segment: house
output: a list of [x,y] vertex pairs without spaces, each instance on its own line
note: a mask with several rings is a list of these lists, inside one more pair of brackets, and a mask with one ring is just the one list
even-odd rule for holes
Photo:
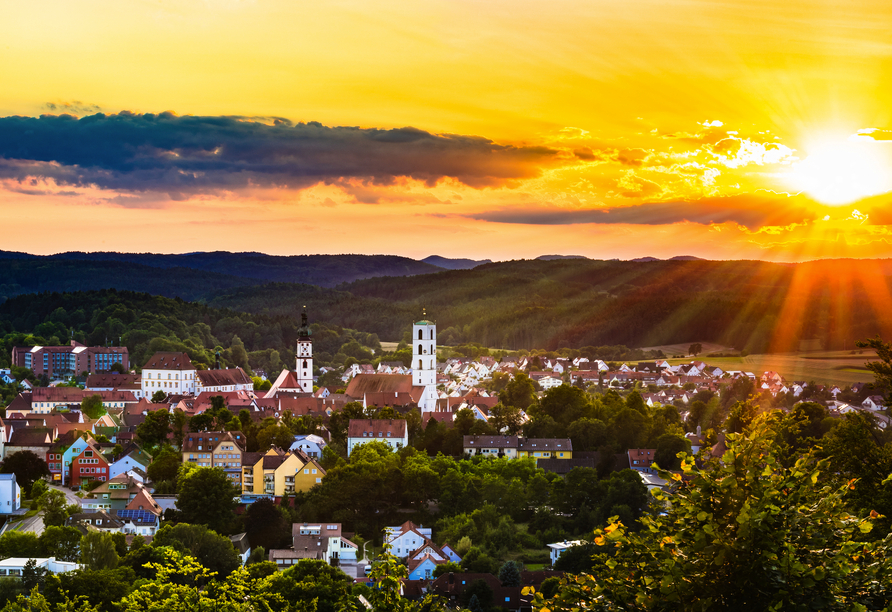
[[479,436],[467,435],[463,437],[463,452],[467,455],[480,455],[498,457],[517,458],[518,436]]
[[432,530],[415,524],[410,521],[408,521],[399,526],[385,527],[384,531],[385,543],[389,544],[392,548],[391,552],[396,556],[402,558],[407,558],[412,551],[416,551],[423,545],[431,540]]
[[218,431],[187,433],[182,444],[182,463],[192,463],[200,467],[221,467],[235,485],[241,485],[242,467],[242,456],[246,443],[244,434],[239,431],[222,432]]
[[580,540],[566,541],[552,543],[547,545],[550,550],[550,557],[552,568],[563,552],[570,548],[586,544],[587,542]]
[[135,498],[144,485],[132,477],[125,474],[121,474],[101,484],[87,494],[82,504],[85,509],[102,510],[117,510],[126,508],[131,500]]
[[92,372],[108,372],[114,364],[119,363],[129,370],[129,356],[127,347],[105,347],[97,346],[89,347],[72,340],[69,345],[51,346],[12,347],[12,365],[29,368],[38,376],[45,375],[51,379],[60,380],[60,379]]
[[145,472],[152,459],[151,455],[132,443],[122,454],[117,460],[110,464],[109,469],[109,480],[117,476],[128,472],[135,469]]
[[103,482],[109,479],[109,462],[103,455],[96,441],[89,436],[86,441],[86,444],[80,452],[72,455],[70,470],[70,484],[73,486],[96,480]]
[[238,553],[241,563],[244,566],[251,553],[251,548],[250,543],[245,532],[244,532],[230,536],[230,540]]
[[256,453],[243,453],[242,478],[242,494],[267,495],[277,497],[302,491],[306,491],[322,481],[325,471],[316,460],[310,458],[300,450],[286,452],[274,447],[264,454]]
[[522,587],[503,587],[496,576],[486,573],[448,573],[440,576],[430,583],[428,592],[443,597],[449,601],[450,606],[458,608],[458,602],[463,600],[463,592],[471,585],[481,580],[488,585],[493,594],[492,604],[506,610],[532,610],[532,595],[522,595]]
[[274,562],[282,569],[286,569],[301,559],[316,559],[323,560],[332,565],[337,565],[342,562],[356,563],[358,546],[343,536],[341,523],[293,523],[292,528],[292,549],[275,549],[270,551],[269,560]]
[[374,440],[382,441],[386,443],[395,451],[408,446],[408,433],[406,420],[402,419],[350,419],[348,427],[348,457],[356,446]]
[[861,404],[862,407],[868,410],[875,411],[885,410],[885,400],[880,396],[874,395],[866,398]]
[[304,435],[296,435],[295,440],[289,449],[292,451],[299,450],[305,453],[308,457],[318,459],[322,458],[322,451],[326,445],[325,440],[320,436],[313,434],[306,434]]
[[82,569],[82,565],[74,562],[57,561],[55,557],[41,558],[10,557],[0,561],[0,577],[21,577],[27,563],[33,560],[38,568],[43,569],[50,573],[56,574],[69,572]]
[[65,524],[79,529],[83,534],[92,529],[99,530],[111,533],[120,533],[125,523],[104,510],[98,509],[73,514],[67,518]]
[[538,384],[545,390],[551,389],[563,385],[563,381],[559,378],[551,376],[545,376],[538,381]]
[[139,535],[146,537],[153,537],[160,528],[161,518],[161,512],[126,508],[121,510],[113,510],[111,516],[121,522],[120,532],[127,534]]
[[15,474],[0,474],[0,514],[12,514],[21,508],[21,487],[17,484]]
[[629,464],[631,469],[648,473],[656,474],[656,470],[651,467],[654,462],[655,449],[629,449],[627,452],[629,459]]
[[431,579],[434,570],[438,564],[443,563],[443,561],[439,562],[434,559],[431,555],[423,555],[421,558],[408,560],[407,565],[409,573],[408,580],[426,580]]
[[572,443],[569,438],[563,439],[539,438],[517,438],[517,457],[532,457],[537,459],[542,458],[572,459]]
[[221,392],[246,391],[254,391],[253,381],[241,367],[234,368],[207,370],[197,370],[194,395]]

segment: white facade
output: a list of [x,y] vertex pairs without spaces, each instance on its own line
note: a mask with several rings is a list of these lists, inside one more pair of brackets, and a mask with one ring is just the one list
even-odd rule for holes
[[423,319],[413,324],[412,344],[413,348],[412,367],[413,386],[424,386],[424,391],[418,403],[421,412],[433,412],[436,408],[438,396],[436,385],[437,372],[436,323]]
[[[83,566],[77,563],[72,562],[58,561],[53,557],[48,558],[33,558],[37,568],[41,568],[53,573],[64,573],[81,569]],[[14,577],[21,576],[25,566],[31,558],[11,557],[0,561],[0,577],[10,576]]]
[[583,545],[586,543],[580,540],[569,541],[565,541],[548,544],[548,548],[550,549],[550,555],[551,565],[553,566],[564,551],[575,546]]
[[298,384],[305,393],[313,393],[313,359],[311,333],[308,324],[306,312],[302,312],[302,324],[298,333],[296,356],[295,374]]
[[141,384],[141,396],[139,390],[135,394],[139,398],[151,398],[154,393],[160,390],[167,395],[194,395],[196,386],[196,370],[178,370],[144,369],[142,373]]
[[542,389],[548,390],[549,389],[561,386],[563,382],[560,378],[550,377],[552,376],[548,376],[541,378],[538,382]]
[[15,474],[0,474],[0,514],[10,514],[20,509],[21,502],[21,490],[19,485],[17,484]]
[[309,457],[318,459],[322,457],[322,451],[326,445],[324,439],[317,435],[313,434],[306,434],[304,435],[296,435],[295,440],[289,449],[290,451],[299,450],[303,451]]
[[385,541],[392,547],[391,551],[396,557],[404,558],[419,548],[432,537],[432,532],[431,528],[426,528],[412,524],[407,525],[405,524],[401,526],[391,527],[385,527]]

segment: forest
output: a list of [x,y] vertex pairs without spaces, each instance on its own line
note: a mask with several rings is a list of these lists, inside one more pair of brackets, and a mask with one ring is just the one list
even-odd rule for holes
[[306,304],[315,322],[377,334],[381,340],[398,341],[424,306],[438,325],[440,345],[477,343],[487,347],[510,350],[611,345],[642,347],[695,341],[716,343],[752,353],[792,352],[815,347],[831,350],[850,348],[857,337],[892,336],[892,263],[884,260],[825,260],[793,264],[779,264],[755,261],[602,261],[582,259],[528,260],[491,263],[464,270],[444,270],[402,258],[392,262],[353,256],[317,256],[307,260],[269,261],[256,254],[199,254],[187,256],[122,256],[95,254],[65,254],[88,259],[26,257],[4,260],[5,279],[0,284],[0,298],[39,291],[77,291],[116,287],[194,301],[223,309],[273,317],[296,317]]

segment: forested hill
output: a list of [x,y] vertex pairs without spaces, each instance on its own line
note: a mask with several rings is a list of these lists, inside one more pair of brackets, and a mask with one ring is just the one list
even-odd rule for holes
[[[145,290],[156,294],[194,299],[213,290],[269,282],[304,283],[326,287],[375,276],[402,276],[432,273],[443,269],[438,266],[404,257],[388,255],[318,255],[276,256],[254,253],[209,252],[174,255],[103,252],[70,252],[47,256],[42,256],[0,251],[0,265],[5,272],[5,279],[0,279],[0,298],[39,290],[60,291],[111,288]],[[177,286],[167,290],[154,284],[159,279],[169,278],[174,283],[182,280],[186,287]],[[120,278],[119,271],[126,271],[126,278]]]
[[[631,262],[566,260],[505,262],[407,279],[368,279],[339,287],[358,297],[384,299],[396,304],[424,305],[439,324],[441,343],[476,341],[484,345],[517,348],[604,345],[649,346],[697,340],[711,341],[754,352],[799,350],[808,341],[808,346],[839,349],[876,334],[892,339],[892,260],[836,260],[787,265],[753,261],[677,261]],[[384,339],[392,337],[393,330],[374,329]]]
[[47,259],[1,260],[4,272],[0,288],[17,287],[6,295],[50,289],[66,290],[117,287],[206,302],[209,306],[276,318],[281,321],[297,321],[301,307],[306,304],[313,321],[377,334],[383,340],[401,340],[424,306],[438,323],[441,344],[479,343],[487,346],[512,349],[622,345],[635,347],[698,341],[714,342],[753,352],[796,351],[803,347],[832,349],[851,348],[855,340],[878,335],[892,339],[892,260],[836,260],[784,265],[752,261],[663,261],[629,262],[579,259],[527,260],[484,264],[468,270],[453,270],[412,276],[367,278],[329,288],[306,284],[274,283],[183,268],[163,269],[112,261],[50,260],[45,269],[35,263]]

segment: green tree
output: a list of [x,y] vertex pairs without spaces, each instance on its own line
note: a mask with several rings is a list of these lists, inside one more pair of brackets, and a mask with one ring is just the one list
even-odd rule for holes
[[878,336],[877,337],[862,341],[857,341],[856,346],[860,348],[868,348],[876,351],[878,359],[877,361],[869,361],[865,363],[865,367],[873,373],[875,381],[874,386],[887,396],[892,389],[892,344],[885,342]]
[[245,530],[252,548],[261,547],[267,550],[281,548],[281,544],[289,538],[290,534],[291,524],[285,517],[281,508],[270,499],[260,499],[249,505],[244,516]]
[[177,476],[178,470],[182,462],[182,454],[173,449],[171,446],[164,446],[159,453],[158,452],[147,468],[147,474],[149,478],[154,484],[163,481],[175,481]]
[[679,435],[668,433],[657,438],[655,445],[655,451],[654,460],[663,470],[678,470],[682,460],[676,456],[680,453],[691,453],[691,446],[687,439]]
[[138,439],[144,444],[151,446],[156,446],[165,442],[171,431],[171,416],[167,409],[159,409],[148,413],[144,421],[137,426],[136,434]]
[[695,343],[690,345],[688,352],[691,355],[696,356],[702,352],[702,343]]
[[[822,478],[830,466],[807,453],[790,467],[783,466],[773,455],[775,433],[764,422],[754,425],[751,434],[729,434],[725,456],[699,469],[690,457],[681,465],[687,477],[665,475],[677,483],[676,491],[662,514],[642,518],[643,529],[633,533],[619,521],[595,532],[594,544],[602,551],[595,555],[593,572],[565,579],[557,596],[546,605],[553,611],[583,608],[606,610],[778,610],[794,603],[796,610],[830,610],[881,609],[892,601],[889,539],[879,543],[865,542],[863,536],[873,528],[871,518],[856,518],[844,507],[849,485],[835,486]],[[544,599],[537,597],[537,607],[544,606]]]
[[267,579],[266,586],[272,592],[280,594],[285,601],[306,605],[316,600],[317,612],[339,612],[345,607],[340,604],[349,596],[353,581],[342,571],[320,560],[301,559],[296,564],[282,572],[278,572]]
[[0,537],[0,557],[4,558],[11,557],[33,557],[44,556],[44,549],[36,534],[30,532],[12,531],[8,531]]
[[235,517],[234,511],[240,491],[221,468],[197,468],[180,478],[177,507],[182,514],[184,522],[204,525],[219,533],[227,533]]
[[517,587],[521,585],[521,576],[520,571],[517,565],[514,561],[510,560],[504,563],[500,568],[498,576],[502,586],[509,587]]
[[37,500],[39,509],[44,513],[43,521],[45,525],[52,526],[62,526],[71,514],[80,510],[77,505],[68,503],[68,499],[64,493],[55,489],[51,489],[42,494]]
[[101,395],[95,394],[84,398],[81,403],[81,409],[82,413],[91,419],[97,419],[106,413],[103,403]]
[[25,492],[30,492],[31,488],[36,481],[41,478],[50,476],[50,472],[45,460],[30,450],[21,450],[8,455],[0,464],[0,473],[14,473],[16,476],[16,481]]
[[535,387],[532,380],[523,372],[519,372],[514,375],[512,380],[508,383],[499,395],[499,399],[502,404],[515,407],[526,411],[529,407],[537,402],[537,396]]
[[157,532],[152,542],[153,547],[170,546],[194,558],[221,579],[226,577],[240,565],[240,560],[237,552],[228,537],[217,534],[203,525],[180,523],[176,525],[166,525]]
[[153,394],[150,401],[153,403],[162,403],[166,401],[167,396],[165,392],[161,390],[156,390]]
[[87,569],[96,570],[108,570],[116,568],[119,560],[114,541],[111,534],[104,532],[98,531],[96,532],[89,532],[82,537],[80,544],[80,561]]
[[43,531],[39,537],[40,544],[48,556],[51,556],[63,561],[77,561],[78,557],[81,537],[80,531],[74,527],[66,526],[48,526]]

